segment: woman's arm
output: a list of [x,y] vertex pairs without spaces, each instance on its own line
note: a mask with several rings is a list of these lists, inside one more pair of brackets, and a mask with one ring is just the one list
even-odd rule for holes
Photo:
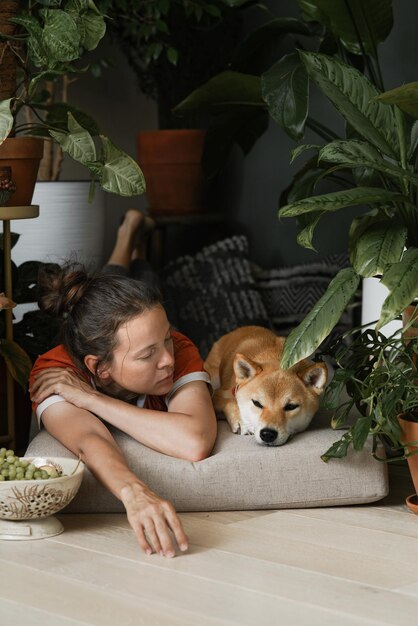
[[129,522],[137,537],[139,544],[145,553],[151,554],[153,549],[162,556],[172,557],[176,554],[170,530],[173,534],[182,552],[188,548],[188,542],[180,521],[172,504],[160,498],[145,485],[129,468],[118,446],[108,430],[100,420],[89,412],[65,402],[50,405],[42,414],[42,420],[48,432],[76,455],[82,459],[98,480],[124,504]]
[[170,401],[167,412],[139,408],[123,401],[103,394],[93,389],[69,370],[50,368],[38,376],[32,387],[32,400],[39,403],[51,394],[58,394],[76,406],[87,410],[128,434],[148,447],[169,455],[192,461],[199,461],[209,456],[214,444],[217,430],[215,413],[206,383],[199,381],[190,382],[179,388]]

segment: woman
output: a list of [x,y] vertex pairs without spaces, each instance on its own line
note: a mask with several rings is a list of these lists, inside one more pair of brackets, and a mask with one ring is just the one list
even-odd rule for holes
[[140,212],[133,210],[127,212],[118,232],[115,248],[103,273],[90,278],[82,268],[69,266],[52,271],[41,279],[40,308],[63,318],[62,332],[63,344],[42,355],[35,363],[30,380],[30,392],[38,417],[50,434],[83,460],[96,477],[125,505],[128,519],[144,552],[150,554],[154,551],[169,558],[175,555],[175,539],[182,552],[188,548],[188,541],[173,506],[156,495],[130,470],[120,450],[103,421],[115,426],[147,446],[165,454],[193,461],[203,460],[211,453],[216,435],[216,419],[208,387],[210,381],[196,348],[191,341],[171,328],[155,287],[126,276],[130,264],[144,274],[146,267],[142,258],[146,221]]

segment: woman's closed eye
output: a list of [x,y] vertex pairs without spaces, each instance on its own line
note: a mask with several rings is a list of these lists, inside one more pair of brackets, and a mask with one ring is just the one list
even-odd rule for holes
[[137,358],[137,360],[147,360],[151,358],[154,354],[155,352],[155,348],[152,348],[151,350],[144,354],[139,355]]

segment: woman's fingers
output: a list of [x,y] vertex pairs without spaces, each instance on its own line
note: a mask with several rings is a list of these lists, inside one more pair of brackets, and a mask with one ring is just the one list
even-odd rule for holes
[[173,507],[170,504],[170,509],[166,514],[166,518],[169,525],[173,533],[177,543],[181,551],[186,551],[189,545],[187,536],[183,528],[180,520],[177,515]]
[[188,541],[174,508],[172,504],[160,498],[150,490],[139,485],[125,485],[121,491],[121,498],[127,511],[128,519],[137,536],[141,548],[148,554],[151,546],[160,556],[175,557],[176,548],[173,537],[182,551],[186,550],[188,546]]

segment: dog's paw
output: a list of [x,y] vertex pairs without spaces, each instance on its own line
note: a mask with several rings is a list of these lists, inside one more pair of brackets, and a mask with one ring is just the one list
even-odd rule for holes
[[232,432],[235,434],[242,434],[241,431],[241,427],[240,423],[236,423],[238,424],[231,425]]
[[241,424],[241,434],[244,435],[252,435],[254,434],[254,430],[249,426],[242,426]]

